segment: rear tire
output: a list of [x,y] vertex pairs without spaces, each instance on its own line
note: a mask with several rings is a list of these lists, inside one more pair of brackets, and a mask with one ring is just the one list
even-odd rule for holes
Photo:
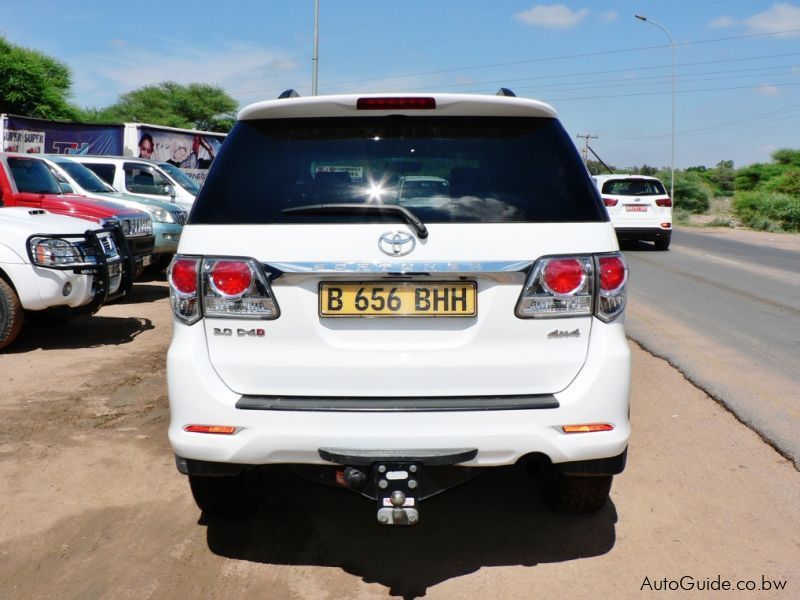
[[4,280],[0,278],[0,350],[11,344],[18,335],[22,327],[24,320],[24,312],[18,297],[14,289]]
[[665,251],[669,248],[671,240],[671,233],[667,233],[661,238],[657,238],[654,242],[656,250]]
[[559,471],[555,467],[551,467],[545,476],[543,494],[545,502],[550,509],[561,512],[582,513],[591,513],[596,512],[603,508],[608,500],[613,479],[613,475],[584,476],[572,475],[565,475]]
[[192,475],[188,476],[192,494],[197,505],[202,511],[211,514],[231,516],[242,515],[252,510],[247,483],[244,472],[234,476],[204,476]]

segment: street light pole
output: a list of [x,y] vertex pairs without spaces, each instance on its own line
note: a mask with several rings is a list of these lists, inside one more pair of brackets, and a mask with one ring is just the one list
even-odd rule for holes
[[675,146],[675,120],[676,76],[675,72],[676,64],[675,44],[669,31],[660,24],[642,15],[635,15],[635,18],[644,22],[652,24],[662,30],[667,36],[670,42],[672,58],[672,119],[671,132],[671,164],[670,169],[671,173],[670,186],[670,197],[674,201],[674,168]]
[[312,63],[312,95],[317,96],[318,76],[318,64],[319,60],[318,53],[318,32],[319,10],[319,0],[315,0],[314,29],[313,54]]

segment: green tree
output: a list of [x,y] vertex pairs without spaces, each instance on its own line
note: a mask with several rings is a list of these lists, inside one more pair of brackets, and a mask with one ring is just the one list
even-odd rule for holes
[[0,113],[9,113],[24,116],[51,119],[74,119],[79,111],[68,102],[71,89],[71,73],[66,65],[40,52],[11,44],[0,36]]
[[730,160],[724,160],[717,163],[715,167],[709,171],[708,179],[715,189],[715,191],[718,195],[729,196],[734,192],[735,186],[735,178],[734,161]]
[[772,159],[779,164],[788,165],[800,166],[800,150],[786,148],[775,150],[771,155]]
[[163,82],[153,85],[149,85],[122,95],[116,103],[103,109],[88,109],[83,116],[85,120],[96,122],[141,122],[176,127],[225,132],[229,131],[235,120],[234,112],[237,108],[237,102],[221,88],[207,84],[193,83],[184,85],[173,82]]
[[[699,173],[695,171],[684,171],[676,170],[674,182],[674,196],[673,201],[676,208],[682,209],[692,213],[700,214],[705,212],[709,209],[710,203],[711,192],[708,185],[703,179]],[[664,183],[669,192],[670,172],[667,170],[659,172],[658,176]]]

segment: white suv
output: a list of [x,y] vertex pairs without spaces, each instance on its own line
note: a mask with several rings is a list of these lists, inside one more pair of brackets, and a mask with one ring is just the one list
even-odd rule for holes
[[[623,470],[629,436],[630,355],[623,327],[627,269],[599,195],[551,106],[519,98],[452,94],[416,95],[288,98],[254,104],[242,110],[198,197],[168,275],[176,327],[168,356],[171,444],[201,510],[239,511],[256,499],[246,493],[263,465],[286,464],[315,480],[346,487],[376,501],[378,523],[411,524],[418,522],[420,501],[489,468],[523,462],[540,466],[547,501],[556,508],[592,511],[606,503],[613,475]],[[393,188],[407,174],[449,181],[448,201],[406,206]]]
[[660,180],[654,177],[638,175],[598,175],[593,177],[620,240],[640,240],[653,241],[657,250],[667,250],[671,242],[672,219],[672,201]]

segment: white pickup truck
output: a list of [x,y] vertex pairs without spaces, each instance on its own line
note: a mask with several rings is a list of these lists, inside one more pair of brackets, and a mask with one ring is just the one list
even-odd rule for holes
[[24,207],[2,207],[0,211],[0,352],[20,334],[26,314],[50,314],[57,317],[65,317],[96,312],[104,302],[124,293],[129,284],[132,267],[125,242],[119,228],[97,228],[95,224],[85,220],[52,214],[44,210]]

